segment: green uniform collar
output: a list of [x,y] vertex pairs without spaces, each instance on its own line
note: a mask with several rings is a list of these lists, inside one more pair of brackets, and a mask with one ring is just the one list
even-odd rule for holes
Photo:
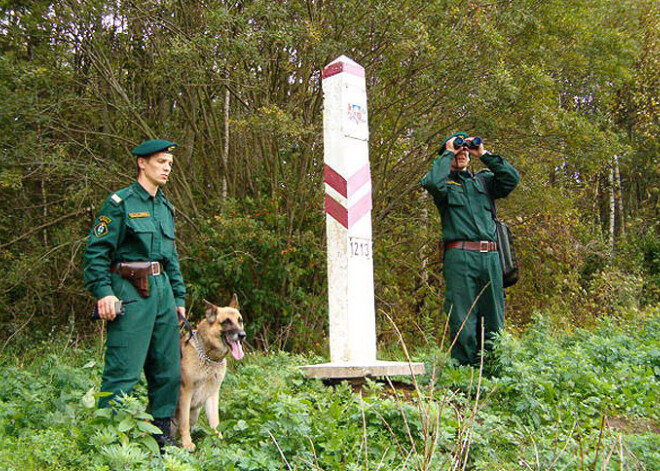
[[450,176],[454,178],[459,178],[465,180],[473,177],[473,175],[470,171],[466,170],[461,171],[455,170],[450,172]]
[[[135,193],[144,201],[148,201],[152,197],[150,193],[136,180],[132,185]],[[156,195],[152,198],[158,198],[162,195],[162,191],[160,187],[157,190]]]

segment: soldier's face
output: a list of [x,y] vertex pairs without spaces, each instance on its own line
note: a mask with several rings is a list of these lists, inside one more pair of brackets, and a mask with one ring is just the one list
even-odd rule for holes
[[158,186],[166,184],[172,169],[173,162],[173,158],[172,154],[165,152],[160,152],[150,156],[149,158],[138,158],[138,165],[144,177],[153,184]]
[[466,147],[462,147],[455,155],[451,165],[451,170],[457,170],[461,171],[465,170],[468,166],[470,161],[470,155]]

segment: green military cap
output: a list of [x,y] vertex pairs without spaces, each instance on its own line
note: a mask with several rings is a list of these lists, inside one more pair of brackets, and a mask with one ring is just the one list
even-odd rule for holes
[[135,155],[139,157],[144,157],[159,152],[170,152],[179,145],[177,143],[165,140],[148,140],[143,142],[132,150],[131,152]]
[[469,137],[469,134],[464,132],[459,132],[451,135],[446,138],[443,142],[439,151],[440,155],[442,153],[446,150],[446,143],[451,139],[455,137],[461,136],[465,138]]

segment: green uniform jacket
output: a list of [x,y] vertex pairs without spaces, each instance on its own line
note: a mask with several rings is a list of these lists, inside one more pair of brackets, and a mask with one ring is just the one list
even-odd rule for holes
[[431,169],[422,180],[422,185],[432,196],[441,216],[443,229],[443,241],[448,242],[460,240],[465,241],[497,241],[495,225],[490,210],[489,193],[494,199],[506,197],[519,183],[520,177],[516,169],[500,156],[488,153],[482,155],[481,160],[489,169],[482,172],[488,189],[484,188],[481,181],[467,171],[451,171],[451,165],[454,155],[448,150],[435,160]]
[[175,241],[174,208],[159,188],[154,198],[137,182],[114,193],[104,202],[90,235],[84,258],[84,276],[86,288],[98,299],[114,294],[109,266],[114,262],[143,261],[160,261],[169,278],[177,307],[185,307],[185,285],[181,275]]

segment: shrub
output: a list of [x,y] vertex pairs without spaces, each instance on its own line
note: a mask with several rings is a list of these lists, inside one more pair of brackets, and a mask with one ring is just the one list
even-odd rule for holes
[[212,218],[196,221],[203,235],[187,251],[194,263],[187,263],[186,281],[191,287],[192,306],[204,297],[219,304],[228,302],[232,293],[236,292],[246,319],[246,329],[253,342],[265,348],[304,350],[322,345],[327,322],[325,252],[319,236],[307,230],[287,235],[285,216],[274,212],[267,202],[247,200],[242,202],[228,201]]

